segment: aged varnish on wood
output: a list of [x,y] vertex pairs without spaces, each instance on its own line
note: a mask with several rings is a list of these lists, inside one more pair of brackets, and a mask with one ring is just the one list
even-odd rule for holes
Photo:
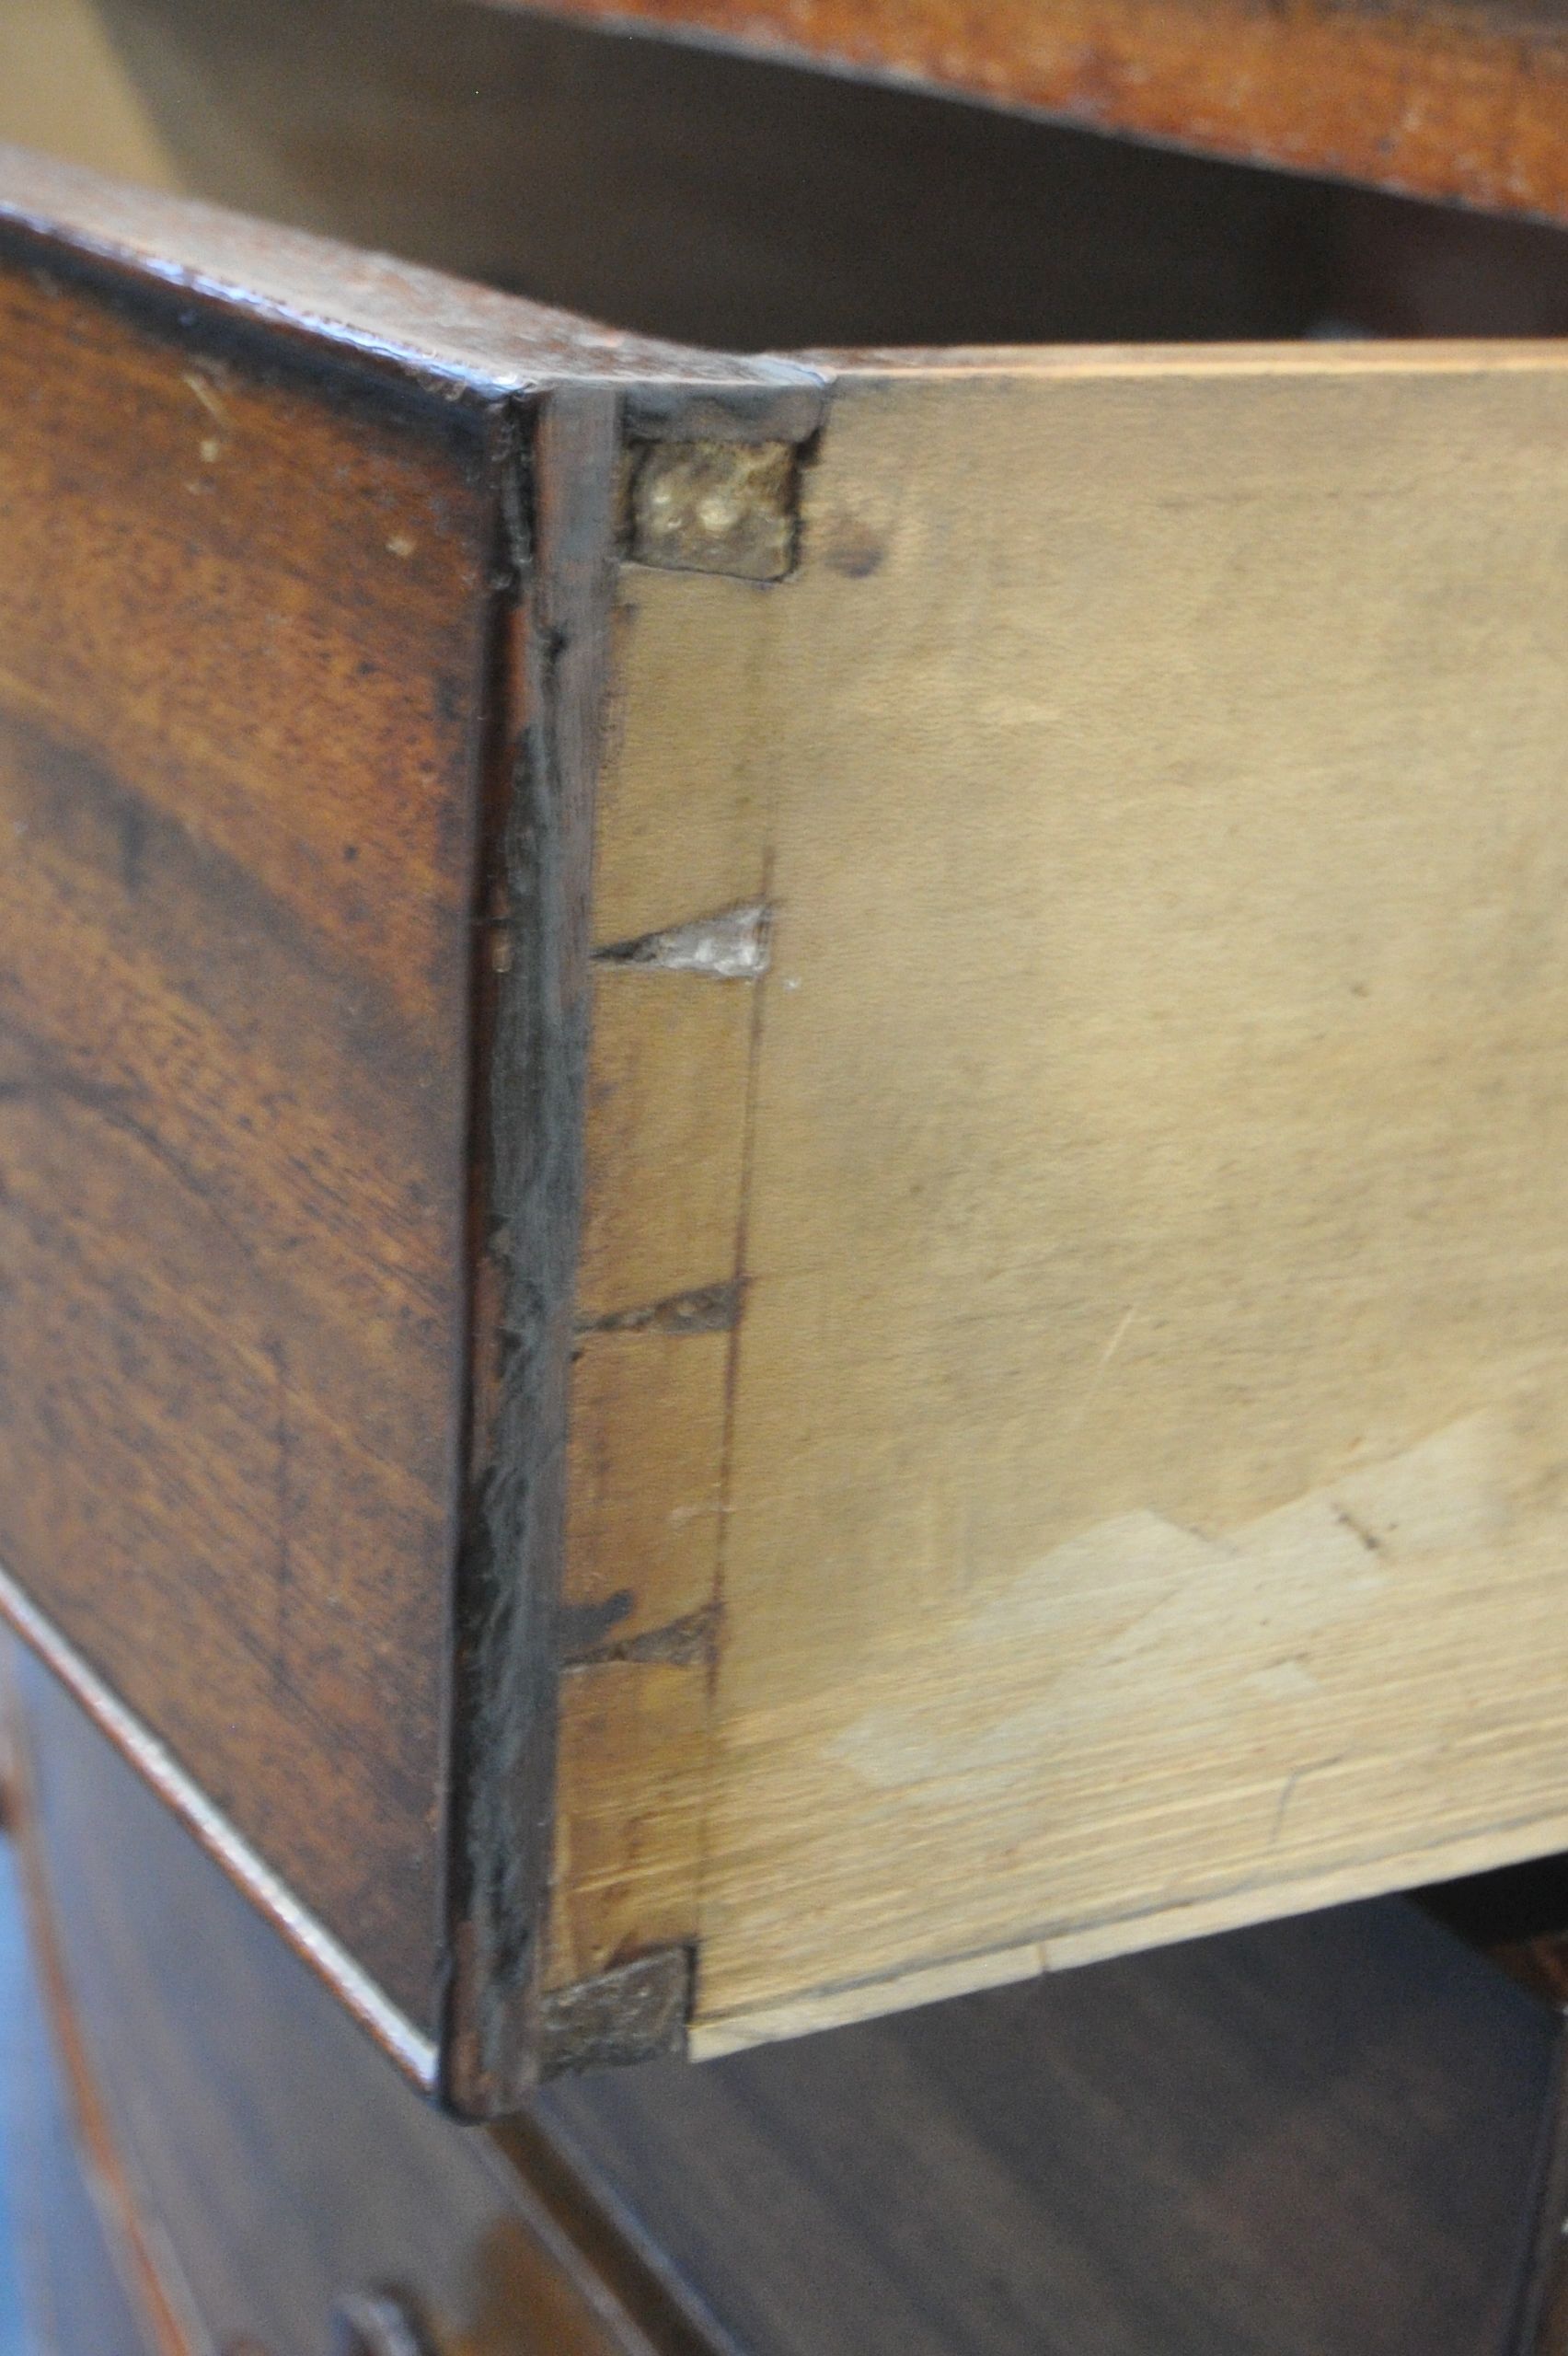
[[[1247,0],[552,0],[553,11],[619,28],[628,23],[845,71],[929,86],[1016,109],[1296,169],[1336,173],[1369,184],[1568,221],[1568,171],[1562,129],[1568,91],[1568,30],[1553,0],[1294,0],[1288,6]],[[499,0],[499,5],[528,8],[537,0]]]
[[[504,1281],[506,1217],[484,1171],[532,1218],[530,1186],[561,1189],[541,1253],[569,1251],[576,1079],[571,912],[586,855],[564,816],[573,791],[585,815],[594,693],[536,637],[572,624],[576,578],[608,572],[618,371],[628,363],[653,413],[670,377],[793,389],[788,373],[621,342],[522,305],[178,206],[142,202],[16,156],[5,179],[0,457],[0,768],[6,808],[0,1119],[5,1278],[0,1541],[13,1609],[370,2022],[423,2074],[433,2069],[459,1889],[465,1922],[516,1916],[547,1759],[551,1636],[531,1630],[495,1665],[531,1585],[487,1558],[487,1530],[549,1558],[553,1366],[570,1313],[563,1261],[536,1314],[542,1262]],[[587,382],[536,503],[547,615],[522,597],[537,386],[581,367]],[[514,987],[490,1011],[512,929],[508,843],[554,897],[529,909]],[[453,1747],[482,1859],[445,1826]],[[469,1063],[500,1038],[508,1082],[476,1104]],[[514,773],[549,798],[543,839],[510,802]],[[490,1397],[497,1390],[506,1468],[491,1465]],[[535,1150],[554,1094],[552,1161]],[[529,666],[547,708],[523,713]]]
[[1568,1846],[1565,1151],[1568,354],[1557,344],[1033,350],[739,360],[617,335],[455,281],[6,154],[0,173],[0,789],[7,826],[0,1017],[0,1600],[15,1623],[365,2024],[460,2108],[504,2108],[540,2073],[679,2050],[705,2055],[1071,1962]]

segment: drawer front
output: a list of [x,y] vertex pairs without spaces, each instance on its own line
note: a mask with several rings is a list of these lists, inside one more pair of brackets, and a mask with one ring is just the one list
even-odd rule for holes
[[[131,2284],[156,2356],[701,2356],[707,2341],[608,2228],[542,2135],[513,2136],[509,2148],[442,2118],[384,2064],[300,1959],[287,1954],[47,1672],[6,1644],[6,1728],[18,1766],[17,1836],[40,2002],[6,2054],[8,2091],[33,2105],[19,2148],[30,2168],[54,2167],[22,2220],[31,2250],[44,2264],[60,2356],[142,2356],[143,2345],[118,2318],[117,2276]],[[94,2197],[61,2198],[75,2144],[89,2155]],[[103,2268],[84,2263],[103,2236],[94,2202],[110,2227]],[[57,2055],[70,2062],[63,2088],[49,2075]]]
[[443,1773],[439,1706],[465,1344],[460,1253],[478,708],[489,667],[493,465],[485,405],[409,392],[354,358],[190,298],[12,223],[5,278],[1,772],[6,816],[2,1122],[8,1381],[0,1431],[6,1567],[427,2041],[438,1966],[436,1852],[427,1829]]
[[102,2195],[104,2153],[86,2144],[48,2016],[46,1981],[29,1952],[16,1862],[8,1849],[0,1859],[0,1936],[3,1940],[4,2027],[0,2034],[0,2133],[5,2138],[5,2327],[14,2345],[42,2348],[54,2356],[168,2356],[161,2322],[130,2253],[110,2201],[95,2200],[92,2169]]
[[0,1025],[6,1384],[0,1393],[0,1595],[12,1619],[340,1994],[422,2083],[482,2113],[552,2069],[734,2045],[1210,1927],[1565,1845],[1562,1088],[1568,994],[1560,616],[1568,528],[1568,360],[1556,345],[1013,352],[745,362],[618,337],[460,283],[11,156],[2,175],[0,778],[9,825]]

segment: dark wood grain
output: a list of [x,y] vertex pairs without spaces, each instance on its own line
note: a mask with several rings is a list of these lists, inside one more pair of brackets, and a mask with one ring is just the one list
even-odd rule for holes
[[1321,0],[1283,8],[1251,0],[552,0],[553,10],[614,25],[633,23],[862,73],[910,80],[1095,126],[1396,190],[1568,220],[1568,169],[1561,127],[1568,85],[1568,32],[1552,0],[1433,0],[1412,6],[1390,0]]
[[[329,2310],[346,2293],[395,2291],[444,2350],[495,2356],[536,2344],[564,2356],[700,2356],[703,2342],[682,2309],[635,2258],[607,2247],[597,2215],[559,2167],[540,2189],[479,2131],[462,2131],[419,2099],[349,2022],[312,1973],[284,1949],[42,1669],[18,1652],[14,1662],[31,1796],[19,1830],[63,1967],[48,2037],[75,2040],[153,2248],[213,2344],[252,2343],[276,2356],[314,2356],[327,2347]],[[58,2356],[110,2356],[86,2336],[63,2338]],[[46,2220],[52,2244],[70,2221]]]
[[0,1405],[0,1558],[415,2023],[432,2024],[437,1966],[440,1674],[461,1418],[467,994],[479,710],[489,669],[496,502],[493,404],[395,385],[352,357],[262,345],[213,313],[200,322],[149,283],[132,303],[83,261],[11,225],[0,287],[0,505],[7,550],[0,603],[5,967],[0,985],[5,1385]]
[[[1393,334],[1561,332],[1568,318],[1559,234],[1531,224],[1374,196],[1303,176],[1225,163],[712,45],[608,35],[594,25],[444,0],[433,43],[430,0],[260,0],[239,14],[190,0],[95,0],[136,106],[190,191],[623,323],[739,350],[803,346],[1240,338],[1297,334],[1328,318]],[[0,91],[0,115],[27,123],[25,93]],[[94,124],[76,119],[76,152],[93,155]]]
[[[674,1037],[715,975],[646,997],[648,946],[769,904],[778,866],[724,759],[782,733],[760,681],[836,678],[840,645],[760,635],[767,583],[745,582],[745,659],[681,562],[619,536],[623,462],[637,445],[635,480],[734,484],[737,442],[770,445],[773,562],[859,582],[878,569],[805,514],[842,444],[817,442],[824,383],[816,363],[728,360],[597,329],[484,289],[11,157],[0,163],[0,481],[9,567],[0,589],[0,797],[9,828],[0,1005],[0,1593],[16,1622],[415,2074],[474,2113],[519,2100],[542,2057],[627,2056],[679,2038],[690,1988],[733,2042],[789,2017],[734,1992],[840,1997],[837,1946],[780,1967],[746,1955],[747,1923],[809,1925],[797,1866],[759,1904],[745,1859],[730,1993],[713,1996],[726,1809],[769,1831],[854,1822],[841,1804],[711,1803],[702,1777],[748,1750],[710,1746],[703,1723],[742,1587],[669,1594],[643,1570],[674,1527],[711,1538],[737,1408],[745,1219],[726,1191],[762,1021],[722,1000],[730,1069]],[[710,1293],[731,1304],[703,1333],[700,1448],[673,1449],[584,1376],[568,1411],[579,1326],[608,1349]],[[571,1631],[559,1625],[569,1438],[609,1498]],[[982,580],[1041,448],[1020,427],[995,529],[955,559]],[[1476,367],[1487,446],[1535,355],[1499,353]],[[846,1899],[818,1900],[823,1940],[875,1913],[866,1861],[848,1844]],[[644,2043],[604,2017],[611,1986],[661,1990]],[[759,1586],[776,1628],[805,1591],[790,1552]],[[1299,373],[1395,382],[1405,363],[1374,353]],[[558,1916],[582,1915],[539,1980],[553,1853]],[[787,1381],[821,1345],[804,1327],[771,1345]],[[636,754],[595,808],[601,737]],[[790,783],[790,826],[845,864]],[[966,1843],[950,1889],[996,1892]],[[659,1485],[677,1459],[702,1472],[695,1501]],[[969,758],[970,681],[959,680],[955,761]],[[966,1971],[993,1934],[942,1936]],[[842,748],[847,778],[880,741],[865,730]],[[881,966],[844,1018],[858,1043]],[[963,1707],[982,1713],[996,1689],[971,1669]],[[636,920],[604,889],[620,860]],[[623,556],[635,595],[611,629]],[[878,1973],[845,1968],[855,2005]],[[614,817],[627,776],[646,806]],[[558,1740],[560,1686],[581,1704]],[[1073,374],[1059,355],[1013,371]]]
[[1090,136],[945,100],[743,56],[444,0],[434,43],[429,0],[259,0],[240,16],[190,0],[98,0],[136,98],[190,191],[626,324],[738,350],[837,343],[1038,341],[1294,333],[1320,307],[1333,193],[1321,187]]
[[1379,1902],[1151,1954],[687,2070],[664,2066],[545,2092],[538,2109],[585,2172],[748,2350],[836,2356],[1507,2356],[1539,2189],[1541,2125],[1555,2067],[1551,2016],[1402,1903]]
[[0,152],[0,799],[6,833],[0,1019],[0,1599],[116,1738],[412,2072],[473,2109],[511,2100],[536,2064],[527,2015],[548,1848],[564,1372],[570,1351],[594,739],[622,421],[656,438],[694,401],[708,433],[805,433],[820,388],[803,367],[686,354],[438,277]]

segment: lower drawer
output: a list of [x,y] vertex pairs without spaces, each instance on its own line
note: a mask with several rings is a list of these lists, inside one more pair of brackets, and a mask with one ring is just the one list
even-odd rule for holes
[[[17,2181],[39,2348],[53,2356],[704,2356],[709,2345],[536,2132],[525,2165],[483,2131],[454,2126],[405,2085],[106,1743],[55,1680],[7,1644],[6,1713],[16,1770],[15,1842],[5,1867],[13,1953],[25,1938],[33,1960],[0,2050],[6,2160]],[[18,1862],[27,1923],[17,1921]]]
[[[22,1665],[7,1718],[23,1765],[17,1818],[38,1987],[7,1985],[0,2053],[6,2170],[18,2180],[40,2356],[1520,2356],[1543,2206],[1562,2194],[1543,2138],[1562,2069],[1554,2015],[1414,1909],[1390,1900],[1213,1939],[690,2069],[674,2061],[551,2088],[505,2127],[464,2129],[440,2118],[398,2080],[44,1673]],[[14,1868],[6,1866],[6,1931],[14,1931]]]
[[67,2063],[71,2033],[50,2002],[52,1990],[40,1951],[30,1948],[17,1858],[9,1842],[0,1849],[0,2347],[28,2356],[167,2356],[156,2313],[159,2303],[125,2231],[127,2218],[108,2177],[109,2154],[85,2130]]

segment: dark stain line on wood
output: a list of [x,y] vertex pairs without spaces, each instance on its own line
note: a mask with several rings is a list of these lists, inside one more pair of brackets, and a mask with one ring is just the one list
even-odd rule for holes
[[794,356],[754,355],[745,364],[756,374],[756,381],[733,383],[707,390],[688,381],[644,378],[628,383],[625,398],[626,422],[633,463],[643,454],[639,445],[662,442],[805,445],[819,430],[825,406],[828,382],[820,371]]
[[[706,1657],[707,1702],[704,1743],[703,1796],[697,1842],[695,1922],[701,1925],[711,1849],[710,1819],[720,1657],[717,1635],[725,1615],[728,1577],[729,1518],[733,1482],[737,1412],[744,1321],[738,1317],[732,1330],[726,1357],[719,1477],[720,1508],[714,1551],[711,1604],[716,1634]],[[767,991],[758,988],[751,1002],[744,1106],[744,1136],[734,1235],[734,1286],[743,1298],[747,1286],[752,1194],[755,1162],[757,1113]],[[761,904],[772,906],[776,853],[770,837],[763,854]]]
[[637,1604],[634,1591],[621,1587],[607,1597],[594,1602],[564,1602],[560,1610],[559,1632],[562,1658],[569,1663],[587,1656],[605,1643],[612,1630],[629,1616]]
[[[6,756],[8,788],[34,855],[71,868],[78,896],[87,877],[102,878],[107,902],[119,903],[125,895],[127,861],[133,845],[138,950],[156,962],[161,980],[205,1018],[239,1031],[258,997],[290,995],[304,1030],[319,1020],[320,1004],[331,1005],[355,1054],[344,1062],[344,1081],[363,1070],[366,1095],[378,1097],[387,1074],[407,1091],[427,1090],[434,1075],[421,1026],[400,1015],[379,987],[374,966],[327,938],[248,865],[150,800],[98,752],[13,708],[0,714],[0,751]],[[171,766],[167,784],[199,800],[195,785]],[[214,958],[208,944],[221,938],[228,954]],[[357,1100],[350,1107],[356,1119],[364,1115]]]
[[477,1079],[489,1183],[482,1216],[494,1317],[477,1335],[474,1379],[479,1440],[455,1613],[456,1669],[450,1723],[455,1795],[448,1870],[452,1958],[443,2097],[468,2116],[514,2108],[536,2073],[532,1998],[550,1854],[568,1394],[581,1196],[581,1106],[585,1081],[594,794],[607,623],[615,571],[611,525],[620,425],[616,399],[605,390],[579,388],[545,402],[533,428],[534,555],[523,598],[522,722],[492,882],[512,921],[512,957],[490,963],[495,983]]

